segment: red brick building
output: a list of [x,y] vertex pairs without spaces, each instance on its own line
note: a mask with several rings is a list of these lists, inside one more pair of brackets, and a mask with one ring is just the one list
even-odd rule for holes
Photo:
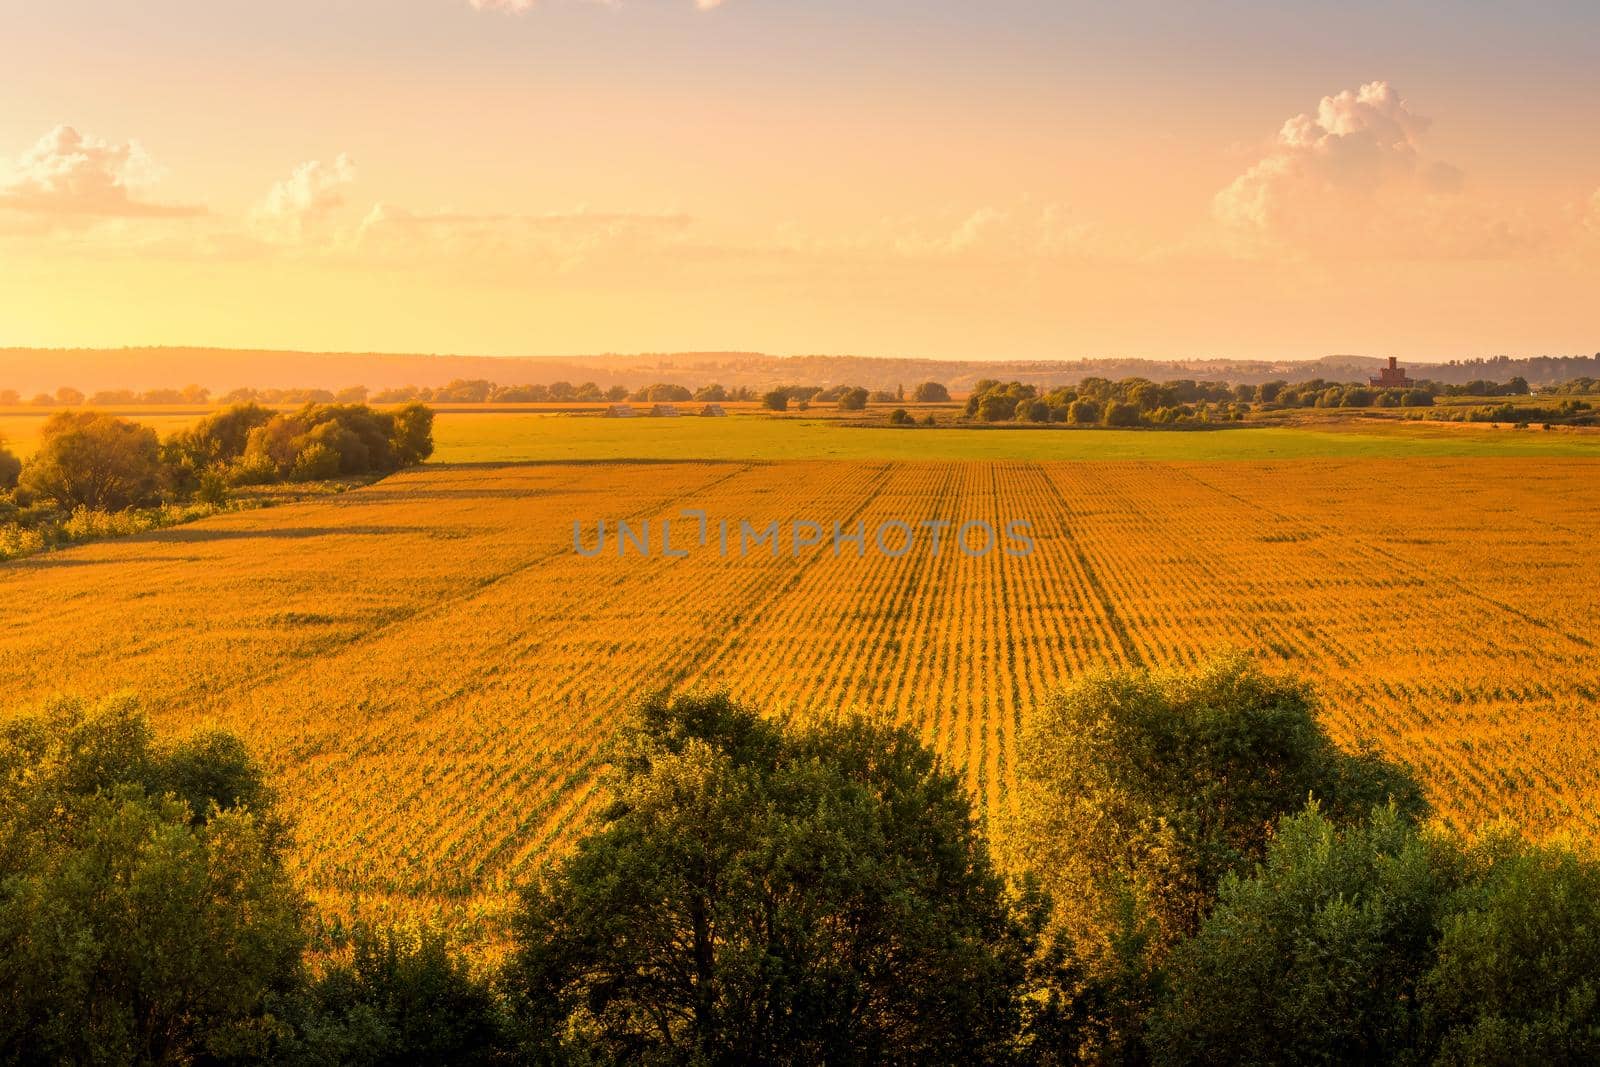
[[1382,369],[1379,375],[1369,378],[1369,384],[1374,387],[1389,388],[1411,388],[1415,383],[1403,370],[1398,367],[1396,357],[1388,357],[1388,367]]

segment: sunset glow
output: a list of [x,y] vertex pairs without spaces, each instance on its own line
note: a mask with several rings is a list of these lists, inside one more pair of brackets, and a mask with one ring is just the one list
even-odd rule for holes
[[1593,58],[1600,8],[1575,2],[1538,5],[1222,3],[1208,5],[696,0],[296,0],[254,5],[165,0],[123,5],[5,1],[0,21],[0,345],[178,344],[510,354],[731,349],[980,358],[1311,357],[1342,351],[1425,359],[1593,351],[1600,276],[1600,80]]

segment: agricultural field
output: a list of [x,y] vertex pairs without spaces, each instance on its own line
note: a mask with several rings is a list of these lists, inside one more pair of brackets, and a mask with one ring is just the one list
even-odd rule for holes
[[[333,498],[236,514],[0,565],[6,601],[0,670],[5,709],[26,707],[57,691],[141,693],[160,728],[225,725],[263,754],[298,825],[298,866],[317,899],[334,910],[434,916],[468,931],[492,933],[514,886],[572,841],[598,802],[603,747],[627,703],[662,687],[721,687],[782,717],[841,707],[911,722],[953,762],[988,813],[1005,810],[1021,724],[1050,689],[1098,663],[1187,666],[1222,648],[1241,648],[1318,680],[1328,727],[1345,744],[1364,738],[1416,767],[1444,824],[1467,829],[1506,817],[1539,834],[1600,834],[1599,514],[1591,437],[1434,428],[1420,436],[1351,431],[1295,442],[1291,430],[1205,433],[971,433],[986,442],[1115,450],[1119,440],[1202,451],[1127,461],[960,458],[968,444],[940,432],[825,429],[838,440],[920,442],[924,457],[769,460],[725,457],[696,437],[697,458],[673,459],[664,439],[593,434],[764,434],[763,420],[584,421],[578,443],[540,435],[579,421],[547,419],[470,435],[442,416],[440,455],[474,461],[431,464]],[[1030,522],[1032,555],[933,553],[925,540],[903,555],[819,548],[723,554],[673,526],[688,556],[574,552],[574,521],[592,549],[597,521],[674,519],[686,508],[718,520],[877,527],[884,521]],[[1234,441],[1284,440],[1287,459],[1203,451]],[[1555,449],[1544,456],[1489,455],[1483,441]],[[668,455],[648,464],[606,456],[644,443]],[[538,462],[496,463],[489,440],[511,441],[500,454]]]

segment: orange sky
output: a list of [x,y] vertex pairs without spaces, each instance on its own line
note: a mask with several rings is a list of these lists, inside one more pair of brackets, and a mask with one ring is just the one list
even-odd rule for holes
[[1600,235],[1600,78],[1590,53],[1600,27],[1593,5],[1549,3],[1514,13],[1455,3],[1127,3],[808,0],[469,2],[465,0],[284,0],[271,4],[154,0],[137,5],[0,3],[0,345],[189,344],[490,353],[727,349],[962,357],[1308,357],[1344,351],[1427,359],[1599,349]]

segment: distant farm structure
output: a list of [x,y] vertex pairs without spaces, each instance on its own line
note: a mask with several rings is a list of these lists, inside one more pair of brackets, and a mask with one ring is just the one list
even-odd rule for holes
[[613,404],[607,412],[607,417],[620,418],[630,418],[634,416],[635,412],[631,405],[625,404]]

